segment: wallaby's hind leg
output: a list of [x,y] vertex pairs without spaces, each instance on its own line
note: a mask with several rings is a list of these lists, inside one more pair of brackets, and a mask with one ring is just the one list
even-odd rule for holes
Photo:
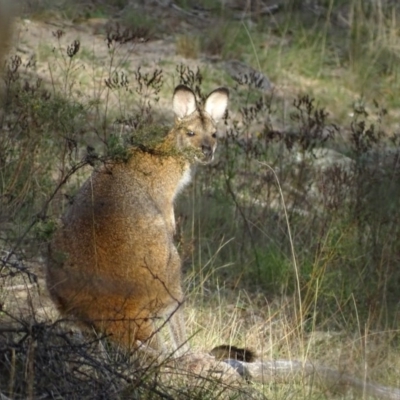
[[154,318],[150,318],[146,315],[142,316],[138,316],[130,320],[110,320],[107,324],[107,326],[102,328],[110,334],[112,339],[120,343],[125,347],[131,350],[138,347],[138,343],[142,344],[151,349],[154,350],[154,354],[167,354],[164,337],[167,332],[167,325],[169,332],[172,346],[172,350],[168,352],[175,356],[181,356],[189,350],[189,346],[187,342],[185,325],[183,311],[179,305],[178,308],[173,310],[172,314],[161,320],[156,324]]
[[108,320],[102,330],[106,331],[111,337],[112,340],[122,344],[126,348],[129,350],[134,350],[137,346],[137,342],[142,343],[151,348],[158,354],[165,353],[166,350],[160,333],[153,319],[149,317],[147,313],[142,315],[138,315],[131,319],[127,318],[121,319],[116,318]]

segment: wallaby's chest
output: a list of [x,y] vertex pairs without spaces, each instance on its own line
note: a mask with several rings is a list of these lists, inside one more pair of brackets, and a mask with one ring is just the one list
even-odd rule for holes
[[181,178],[178,183],[177,186],[176,190],[175,195],[179,194],[190,182],[192,178],[192,172],[190,167],[188,166],[187,166],[182,175]]

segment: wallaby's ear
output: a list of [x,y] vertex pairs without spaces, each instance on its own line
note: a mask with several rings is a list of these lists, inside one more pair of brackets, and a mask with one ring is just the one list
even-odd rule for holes
[[220,120],[224,115],[228,104],[229,94],[228,89],[224,88],[218,88],[209,94],[206,100],[204,109],[214,120],[216,122]]
[[184,85],[180,85],[175,88],[173,99],[173,110],[177,118],[181,119],[193,113],[196,109],[196,100],[195,95],[191,89]]

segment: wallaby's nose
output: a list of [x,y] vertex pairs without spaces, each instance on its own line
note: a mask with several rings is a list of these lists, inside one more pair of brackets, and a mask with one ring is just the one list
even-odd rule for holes
[[208,144],[202,144],[202,152],[207,159],[209,159],[211,158],[213,154],[213,150],[211,145],[207,143]]

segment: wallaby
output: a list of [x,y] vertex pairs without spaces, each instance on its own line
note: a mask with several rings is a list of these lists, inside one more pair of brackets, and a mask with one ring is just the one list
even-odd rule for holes
[[50,243],[47,273],[47,283],[50,293],[61,313],[75,317],[79,321],[109,335],[111,339],[126,348],[133,348],[144,342],[155,351],[166,352],[164,342],[160,336],[158,319],[169,324],[173,351],[181,353],[188,348],[182,309],[184,297],[181,282],[181,261],[174,243],[175,224],[174,201],[178,193],[190,182],[192,165],[196,163],[207,163],[212,160],[217,143],[216,124],[225,114],[228,102],[228,89],[219,88],[210,93],[202,108],[198,107],[194,93],[187,86],[179,85],[173,95],[174,126],[162,141],[151,150],[135,147],[129,149],[130,155],[127,162],[114,162],[95,170],[79,191]]

